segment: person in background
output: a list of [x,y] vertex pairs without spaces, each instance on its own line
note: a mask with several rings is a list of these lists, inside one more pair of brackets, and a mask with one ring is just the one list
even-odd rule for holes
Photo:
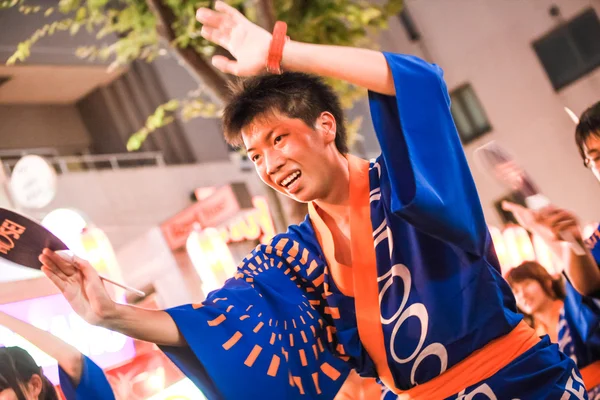
[[[519,224],[543,240],[557,257],[563,261],[564,274],[567,278],[565,285],[566,297],[564,302],[562,319],[569,322],[569,332],[558,336],[559,343],[576,362],[580,368],[587,388],[594,387],[600,383],[600,308],[597,302],[600,297],[600,247],[598,243],[600,238],[600,227],[588,238],[584,240],[579,219],[573,212],[553,205],[547,206],[538,212],[510,202],[503,202],[503,209],[512,212]],[[600,101],[585,110],[575,130],[575,141],[584,165],[600,181]],[[566,243],[561,240],[561,232],[569,232],[586,250],[585,255],[576,255]],[[572,350],[570,355],[568,349]]]
[[[60,385],[67,400],[114,400],[115,396],[102,369],[75,348],[50,333],[33,326],[12,316],[0,311],[0,324],[21,336],[57,361],[59,367]],[[0,400],[50,400],[59,399],[54,387],[28,352],[18,347],[0,348]]]
[[[564,271],[573,287],[582,295],[600,298],[600,270],[597,266],[600,262],[600,246],[598,242],[600,235],[600,229],[596,229],[592,236],[585,241],[583,237],[579,219],[573,212],[554,205],[550,205],[538,211],[531,210],[517,204],[505,201],[502,205],[504,210],[512,212],[519,224],[545,241],[555,255],[564,260]],[[586,110],[581,116],[575,132],[575,141],[585,167],[587,167],[600,182],[600,101]],[[573,237],[587,248],[586,254],[578,256],[561,239],[561,232],[570,232]]]
[[43,374],[41,368],[35,362],[29,353],[23,349],[18,347],[2,347],[0,350],[0,400],[58,400],[59,398],[53,385]]
[[[562,278],[554,279],[542,265],[534,261],[526,261],[517,267],[510,270],[506,277],[516,297],[517,304],[521,310],[531,318],[532,326],[540,336],[548,335],[552,341],[558,344],[560,350],[576,362],[582,373],[589,399],[594,400],[600,399],[600,366],[594,363],[600,359],[600,308],[592,302],[583,307],[577,315],[568,312],[570,306],[581,303],[581,296],[574,290],[565,291],[565,284]],[[589,332],[585,341],[579,336],[579,326],[582,318],[588,321],[594,321],[589,328]]]

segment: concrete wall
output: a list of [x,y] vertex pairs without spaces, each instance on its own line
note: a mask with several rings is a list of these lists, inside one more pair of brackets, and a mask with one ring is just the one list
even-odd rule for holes
[[0,149],[4,150],[9,149],[40,147],[52,147],[64,153],[70,153],[74,150],[82,150],[88,148],[91,142],[91,138],[85,127],[75,106],[71,105],[0,105]]
[[192,204],[191,195],[196,187],[219,186],[232,182],[246,182],[250,193],[254,195],[264,195],[264,185],[253,171],[243,172],[234,163],[224,162],[162,167],[145,167],[128,169],[70,173],[58,176],[58,191],[54,200],[44,209],[36,211],[28,210],[31,216],[40,219],[51,210],[58,208],[73,208],[83,213],[95,224],[105,231],[116,250],[137,238]]
[[[156,106],[171,98],[185,98],[188,92],[198,89],[198,82],[168,53],[149,66],[138,63],[137,67],[142,73],[128,73],[122,80],[128,85],[132,83],[130,76],[143,80],[146,87],[144,91],[149,108],[141,107],[139,117],[124,126],[118,126],[119,121],[106,121],[107,113],[99,108],[94,116],[86,105],[98,106],[101,97],[106,95],[107,90],[98,89],[80,102],[80,107],[85,119],[91,121],[98,129],[89,129],[93,137],[98,139],[94,145],[98,152],[115,152],[124,151],[123,143],[117,145],[113,137],[119,134],[128,136],[143,126],[146,117],[151,114]],[[178,122],[156,132],[148,141],[157,143],[164,151],[167,162],[207,162],[228,160],[228,150],[223,139],[218,119],[195,119],[185,123],[178,118]],[[58,32],[53,36],[42,38],[33,48],[26,64],[49,65],[90,65],[89,61],[78,59],[74,54],[77,47],[84,45],[109,43],[115,40],[114,36],[108,36],[99,41],[91,34],[82,29],[74,37],[65,32]],[[27,39],[40,26],[65,17],[57,12],[47,18],[43,18],[43,13],[23,15],[16,8],[0,11],[0,63],[4,63],[15,50],[19,42]],[[173,141],[174,131],[181,131],[185,138],[185,143],[191,148],[184,152],[176,146],[177,157],[171,154],[174,150],[160,142]],[[45,7],[55,7],[57,2],[49,0],[34,0],[27,5],[41,5]],[[130,108],[138,107],[140,97],[133,93]],[[151,83],[144,79],[153,74],[155,69],[160,75]],[[6,148],[2,136],[3,132],[0,125],[0,148]],[[156,150],[156,146],[146,144],[144,150]],[[130,112],[124,105],[119,111]],[[40,147],[34,140],[30,147]],[[105,127],[105,133],[94,132]],[[90,64],[108,64],[103,62],[97,61]],[[108,89],[115,89],[115,85],[111,85]],[[116,88],[115,92],[124,92]],[[61,143],[62,138],[54,143]],[[163,99],[163,91],[167,95]]]
[[[191,266],[180,265],[166,243],[159,226],[163,222],[192,204],[191,195],[194,189],[201,187],[219,186],[232,182],[245,182],[251,195],[266,195],[266,188],[253,171],[243,171],[234,162],[223,162],[160,167],[149,167],[91,172],[74,172],[58,176],[58,189],[56,197],[46,208],[39,210],[20,210],[31,217],[40,220],[49,212],[58,208],[71,208],[77,210],[106,233],[114,249],[124,282],[140,289],[153,284],[161,307],[168,307],[204,299],[200,279]],[[40,277],[40,273],[0,260],[0,268],[3,272],[0,277],[0,303],[36,297],[36,293],[28,290],[15,291],[7,289],[15,282]],[[45,293],[56,293],[47,279],[43,277],[30,286]],[[11,207],[9,200],[0,198],[0,206]],[[2,175],[0,170],[0,189],[2,189]]]
[[[165,93],[154,67],[146,62],[134,61],[127,72],[111,83],[95,90],[76,103],[83,121],[93,138],[92,152],[97,153],[126,153],[126,144],[130,136],[145,125],[148,117],[155,111],[156,107],[168,101],[170,97]],[[193,163],[197,160],[190,148],[189,142],[181,129],[180,122],[176,121],[154,131],[146,139],[140,149],[142,151],[162,151],[165,161],[169,164]]]
[[[178,119],[181,128],[190,145],[192,151],[195,157],[198,162],[208,162],[228,160],[229,156],[227,146],[223,138],[220,122],[218,118],[205,119],[203,118],[198,118],[187,121],[182,121],[179,117]],[[166,56],[156,59],[153,64],[159,79],[166,93],[167,97],[181,99],[186,98],[189,93],[198,89],[199,83],[188,72],[184,67],[180,65],[175,57],[169,53]]]
[[200,279],[196,273],[188,273],[180,267],[165,240],[159,227],[154,227],[122,247],[117,252],[117,259],[124,281],[129,285],[139,288],[143,288],[152,285],[157,293],[158,305],[163,308],[171,307],[191,302],[201,301],[203,298]]
[[579,114],[588,106],[600,99],[600,68],[559,92],[555,92],[532,47],[532,42],[556,27],[557,23],[548,13],[550,6],[556,4],[560,9],[564,18],[569,19],[592,5],[600,15],[600,2],[583,0],[481,1],[477,0],[407,0],[406,4],[422,34],[425,53],[418,44],[409,42],[397,21],[392,21],[391,30],[382,34],[382,49],[428,56],[444,69],[447,83],[450,90],[468,82],[472,85],[483,106],[493,128],[491,133],[468,145],[465,150],[470,161],[488,221],[494,225],[500,222],[492,203],[507,192],[479,171],[473,162],[472,153],[475,148],[493,138],[511,150],[553,202],[576,211],[586,221],[600,221],[600,209],[596,202],[600,195],[600,188],[589,172],[583,166],[574,143],[574,124],[563,110],[566,105]]

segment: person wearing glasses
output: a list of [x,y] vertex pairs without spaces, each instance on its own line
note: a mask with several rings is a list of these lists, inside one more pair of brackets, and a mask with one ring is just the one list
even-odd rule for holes
[[[505,202],[502,208],[513,213],[518,223],[531,232],[539,236],[564,263],[564,274],[566,278],[566,295],[562,311],[556,320],[557,326],[567,328],[558,331],[557,340],[564,352],[576,362],[581,371],[590,399],[600,398],[600,311],[598,300],[600,296],[600,225],[589,238],[583,239],[579,218],[572,212],[553,205],[538,211],[531,210],[513,203]],[[584,164],[600,182],[600,101],[586,110],[581,116],[575,132],[575,141]],[[563,232],[569,232],[585,248],[585,255],[576,255],[567,244],[560,239]]]

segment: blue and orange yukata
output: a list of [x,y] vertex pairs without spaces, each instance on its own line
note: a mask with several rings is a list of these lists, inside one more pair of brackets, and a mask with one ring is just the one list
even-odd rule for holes
[[[558,340],[559,348],[568,356],[574,360],[579,367],[591,400],[600,400],[600,292],[589,296],[583,296],[575,290],[567,278],[566,287],[566,296],[560,316],[558,328]],[[600,265],[600,246],[598,242],[600,238],[600,226],[586,242],[586,243],[598,265]]]
[[352,268],[336,262],[332,237],[315,204],[309,204],[309,217],[302,223],[275,237],[269,245],[260,245],[240,263],[237,274],[200,304],[167,309],[190,346],[182,348],[162,348],[173,360],[211,399],[304,399],[334,399],[350,370],[381,382],[385,399],[587,399],[576,365],[545,338],[540,340],[517,312],[514,297],[502,277],[477,194],[450,112],[450,101],[440,68],[413,57],[384,53],[396,84],[396,97],[370,93],[371,116],[383,154],[370,163],[348,155],[350,180]]

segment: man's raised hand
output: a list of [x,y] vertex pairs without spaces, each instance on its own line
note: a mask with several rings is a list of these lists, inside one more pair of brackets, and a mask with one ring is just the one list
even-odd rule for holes
[[226,57],[217,55],[212,58],[212,64],[222,72],[239,76],[251,76],[264,73],[272,35],[267,31],[251,22],[237,10],[222,1],[217,1],[214,10],[206,8],[200,8],[196,14],[197,20],[203,24],[201,35],[206,39],[222,47],[231,53],[235,60],[231,60]]
[[574,214],[569,211],[550,205],[538,211],[532,210],[511,202],[505,201],[501,204],[503,209],[512,213],[519,224],[529,231],[541,237],[548,242],[557,241],[562,240],[562,235],[566,232],[570,233],[577,240],[581,240],[581,232],[578,219]]

